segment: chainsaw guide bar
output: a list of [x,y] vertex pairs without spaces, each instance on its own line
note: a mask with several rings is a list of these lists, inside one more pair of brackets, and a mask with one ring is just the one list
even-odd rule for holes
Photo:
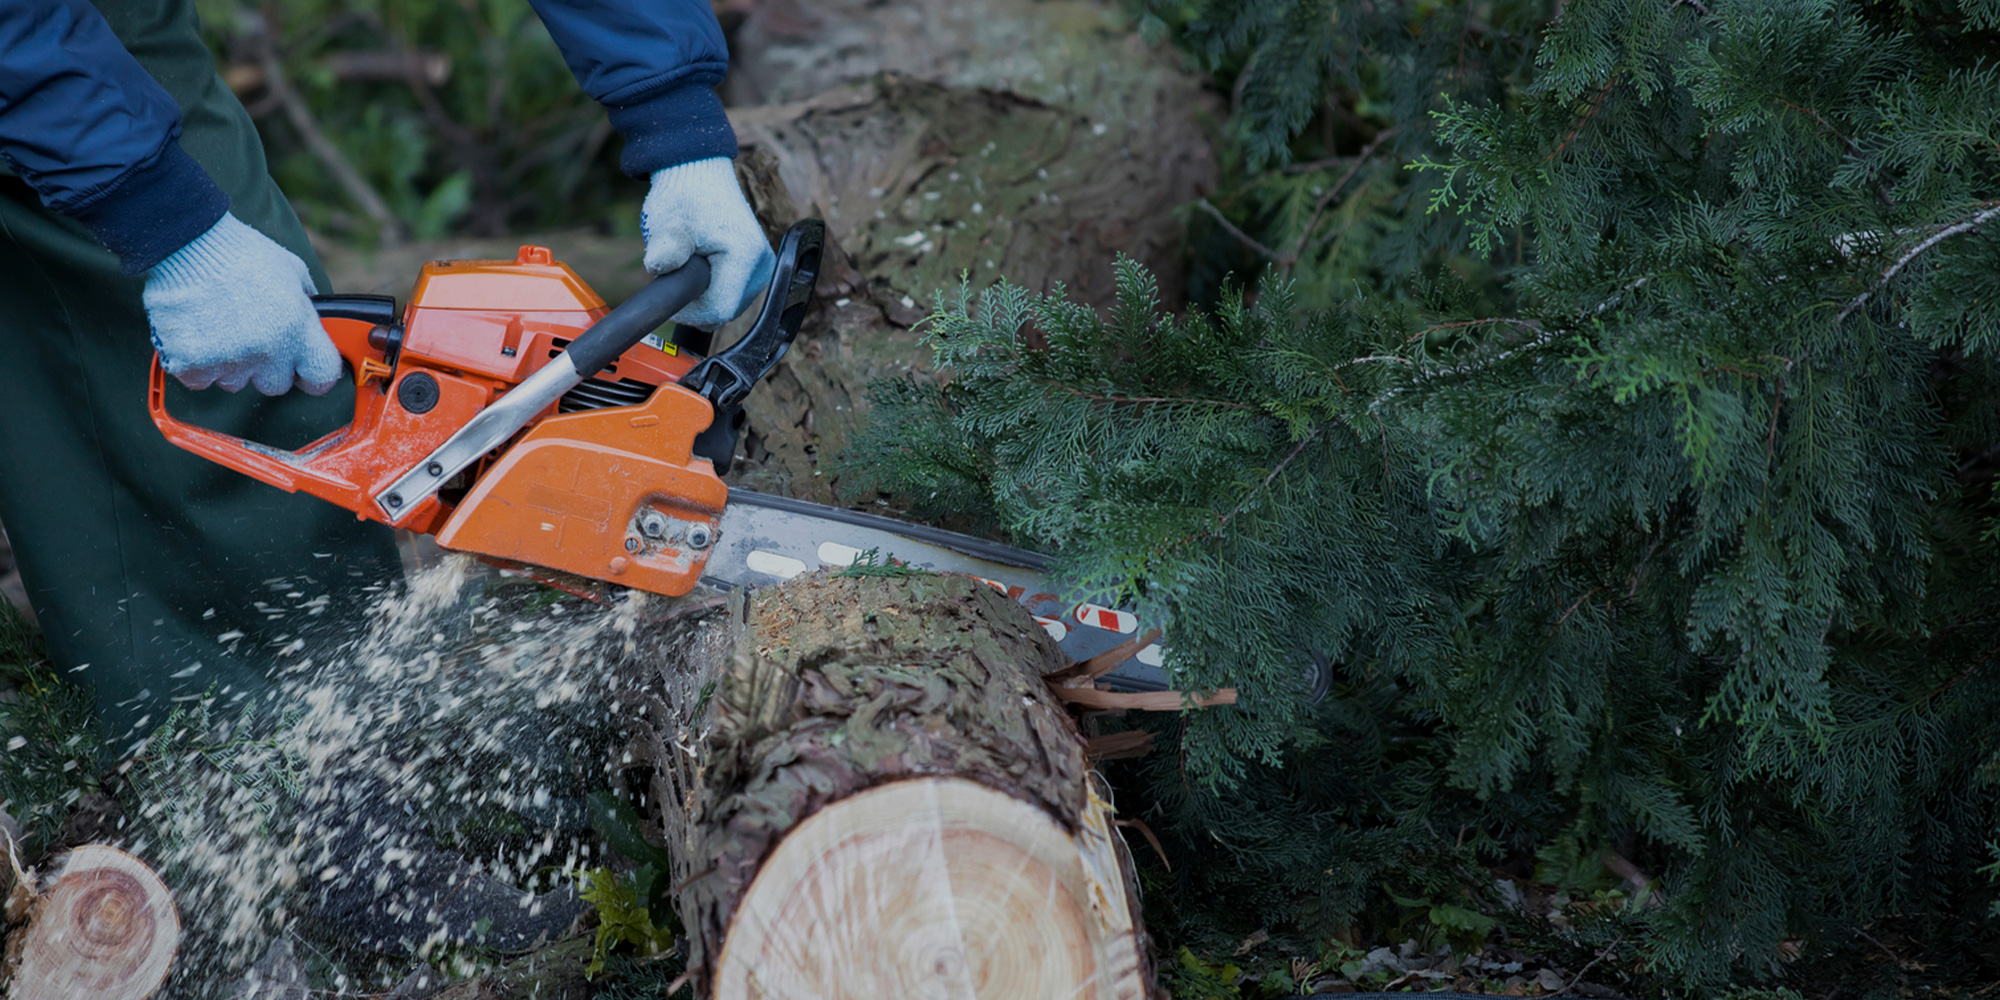
[[[848,568],[872,553],[874,563],[976,577],[1025,607],[1071,659],[1084,661],[1137,637],[1141,629],[1136,615],[1121,609],[1067,599],[1050,591],[1043,572],[1048,560],[1040,554],[994,542],[886,517],[732,488],[723,515],[721,533],[702,582],[725,587],[770,585],[821,568]],[[1160,645],[1154,642],[1102,679],[1106,686],[1121,691],[1156,691],[1170,688]]]

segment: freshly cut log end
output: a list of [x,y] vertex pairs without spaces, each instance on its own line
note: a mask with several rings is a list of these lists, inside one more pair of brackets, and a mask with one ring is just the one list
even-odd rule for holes
[[650,770],[647,796],[669,852],[695,995],[707,998],[974,998],[1061,997],[1138,1000],[1150,995],[1152,975],[1130,855],[1112,823],[1075,722],[1046,680],[1070,662],[1022,606],[978,579],[952,576],[847,576],[810,575],[734,597],[719,627],[689,630],[685,647],[664,657],[630,751],[635,766]]
[[18,962],[5,1000],[70,1000],[87,996],[99,1000],[142,1000],[157,990],[166,977],[180,938],[178,912],[167,888],[148,867],[124,852],[104,846],[85,846],[68,853],[60,876],[39,896],[25,927],[15,930],[21,941],[8,943]]
[[925,778],[891,783],[839,800],[807,818],[779,844],[741,900],[725,940],[712,996],[718,1000],[766,997],[866,998],[918,997],[942,1000],[1061,997],[1083,1000],[1138,1000],[1144,992],[1132,911],[1113,846],[1102,822],[1088,823],[1073,837],[1040,808],[977,783],[957,778]]

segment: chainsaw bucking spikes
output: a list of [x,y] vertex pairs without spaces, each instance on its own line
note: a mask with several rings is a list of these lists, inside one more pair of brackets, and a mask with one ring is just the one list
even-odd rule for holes
[[147,401],[155,423],[173,444],[272,485],[319,496],[366,519],[437,536],[440,546],[669,595],[686,594],[701,576],[728,494],[711,461],[694,454],[694,440],[724,411],[732,411],[783,356],[810,306],[824,236],[818,219],[795,224],[781,241],[771,289],[751,330],[733,346],[699,363],[648,335],[706,289],[709,268],[702,257],[654,281],[614,310],[546,248],[527,246],[511,261],[440,261],[426,265],[400,318],[391,299],[377,296],[318,296],[314,304],[355,381],[351,423],[295,451],[285,451],[185,423],[167,413],[165,375],[155,357]]

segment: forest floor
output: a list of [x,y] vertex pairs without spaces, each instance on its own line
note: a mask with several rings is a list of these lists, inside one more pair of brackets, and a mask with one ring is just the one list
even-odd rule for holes
[[[1495,913],[1501,927],[1467,948],[1378,935],[1311,945],[1274,926],[1233,942],[1181,941],[1173,927],[1156,928],[1157,959],[1165,982],[1178,1000],[1271,1000],[1303,994],[1328,995],[1381,992],[1440,992],[1539,997],[1638,998],[1664,995],[1645,985],[1644,960],[1621,938],[1601,948],[1580,947],[1562,932],[1569,907],[1522,900],[1514,913]],[[1937,959],[1917,952],[1926,935],[1902,932],[1891,922],[1865,928],[1827,956],[1800,960],[1787,977],[1802,987],[1797,992],[1729,990],[1712,994],[1732,1000],[1855,1000],[1865,997],[1972,1000],[1991,995],[2000,985],[1951,982]],[[570,988],[554,995],[577,998],[669,995],[657,989],[669,964],[619,957],[596,981],[585,985],[579,975],[595,918],[586,918],[585,926],[531,960],[544,963],[568,962]],[[112,770],[97,778],[61,821],[57,842],[32,845],[35,854],[47,856],[70,845],[120,839],[110,819],[150,806]],[[448,1000],[513,994],[486,991],[525,961],[476,958],[459,971],[474,978],[442,977],[426,969],[386,996]],[[324,988],[338,971],[307,938],[288,934],[286,955],[303,955],[298,992],[284,994],[285,1000],[308,1000],[334,991],[306,988],[306,970],[315,970],[310,981]],[[0,648],[0,665],[39,660],[31,632],[25,646]],[[0,668],[0,709],[19,704],[22,692],[5,690],[8,671]],[[0,577],[18,583],[9,549],[0,542]],[[1134,839],[1142,864],[1153,864],[1152,856]],[[427,976],[435,986],[420,988],[414,984]]]

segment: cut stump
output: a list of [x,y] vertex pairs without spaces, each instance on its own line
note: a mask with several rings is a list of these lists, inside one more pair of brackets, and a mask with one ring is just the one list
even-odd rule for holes
[[988,585],[968,577],[813,575],[741,596],[658,669],[629,761],[649,774],[643,785],[657,840],[669,853],[696,996],[721,1000],[761,997],[934,997],[960,1000],[1050,997],[1139,1000],[1151,996],[1151,976],[1131,860],[1093,776],[1076,725],[1043,678],[1069,663],[1027,611]]
[[86,996],[99,1000],[142,1000],[157,990],[165,979],[181,937],[178,912],[167,888],[148,867],[123,851],[96,845],[77,848],[65,856],[59,877],[35,899],[23,925],[8,934],[7,959],[12,974],[6,988],[5,1000],[69,1000]]
[[1081,843],[1037,807],[965,779],[933,778],[896,782],[845,798],[810,816],[782,841],[738,905],[718,966],[714,997],[807,996],[828,998],[927,997],[1136,997],[1139,972],[1133,929],[1125,906],[1098,907],[1123,896],[1116,859],[1108,839]]

